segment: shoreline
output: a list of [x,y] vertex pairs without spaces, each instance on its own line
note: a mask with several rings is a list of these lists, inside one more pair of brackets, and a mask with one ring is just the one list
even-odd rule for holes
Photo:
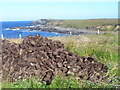
[[[28,24],[31,26],[20,26],[11,28],[7,28],[7,30],[13,30],[15,31],[20,30],[27,29],[26,32],[34,32],[34,30],[38,32],[51,32],[49,33],[53,32],[57,34],[61,34],[76,35],[94,34],[100,34],[111,33],[117,31],[119,29],[119,25],[114,24],[116,23],[111,23],[111,24],[108,22],[112,20],[87,20],[87,23],[85,19],[85,21],[78,20],[80,21],[75,21],[75,20],[72,21],[68,20],[70,21],[64,20],[55,20],[45,19],[41,19],[39,20],[33,21],[30,23]],[[64,27],[64,25],[67,25],[67,27]],[[116,21],[114,20],[113,20],[114,22]],[[75,23],[77,22],[77,24]],[[99,25],[98,23],[99,21]]]
[[38,26],[29,26],[21,27],[9,28],[9,30],[16,30],[29,29],[28,31],[38,30],[39,31],[44,31],[53,32],[65,34],[74,35],[88,34],[102,34],[107,32],[105,31],[99,31],[99,32],[96,30],[85,30],[87,29],[81,30],[73,28],[68,28],[54,27],[47,26],[43,25],[45,26],[41,25],[36,25]]

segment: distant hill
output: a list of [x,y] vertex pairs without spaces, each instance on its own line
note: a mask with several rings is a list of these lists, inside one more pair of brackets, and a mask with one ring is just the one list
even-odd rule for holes
[[66,20],[59,22],[48,23],[49,25],[53,25],[58,26],[67,27],[80,28],[85,28],[87,26],[93,26],[106,25],[114,25],[118,24],[118,19],[88,19],[84,20]]
[[100,30],[104,30],[108,29],[111,30],[115,30],[118,24],[118,19],[86,19],[82,20],[84,19],[80,19],[74,20],[75,19],[67,20],[53,19],[40,19],[35,21],[34,21],[30,24],[35,25],[40,24],[44,25],[57,27],[70,28],[85,29],[90,29],[88,30],[99,28]]
[[[118,23],[118,19],[86,19],[82,20],[64,20],[59,22],[55,22],[47,23],[47,25],[57,26],[61,27],[70,28],[85,29],[87,29],[91,30],[99,28],[101,30],[117,30],[115,29],[119,27],[117,27]],[[119,28],[120,30],[120,27]]]

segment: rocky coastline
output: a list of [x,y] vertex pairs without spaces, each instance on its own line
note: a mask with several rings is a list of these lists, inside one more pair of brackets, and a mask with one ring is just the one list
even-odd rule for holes
[[47,23],[60,22],[63,20],[53,20],[45,19],[42,19],[34,21],[31,23],[29,24],[33,26],[18,27],[10,28],[8,29],[11,30],[15,30],[28,29],[28,31],[38,30],[39,31],[44,31],[53,32],[67,34],[73,35],[88,34],[99,34],[106,33],[106,31],[100,31],[98,27],[97,27],[93,29],[94,28],[90,29],[88,28],[90,27],[88,27],[84,29],[70,28],[65,28],[58,26],[47,25],[49,24]]
[[[32,26],[20,27],[10,28],[10,30],[17,30],[26,29],[30,29],[28,31],[38,30],[39,31],[44,31],[53,32],[60,33],[73,35],[86,34],[97,34],[98,32],[98,31],[93,30],[95,31],[85,30],[79,30],[71,28],[64,28],[58,27],[54,27],[43,25],[34,25],[36,26]],[[101,33],[102,33],[104,32],[99,32]]]

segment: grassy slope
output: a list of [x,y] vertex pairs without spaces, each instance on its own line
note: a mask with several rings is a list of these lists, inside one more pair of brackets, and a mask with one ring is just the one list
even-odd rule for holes
[[55,25],[59,24],[57,25],[64,27],[79,28],[85,28],[87,26],[92,26],[105,25],[114,25],[118,23],[118,20],[116,19],[89,19],[87,20],[66,20],[59,22],[49,23],[49,25],[57,26]]
[[[11,83],[7,84],[4,84],[3,88],[4,87],[14,87],[18,88],[23,87],[40,88],[79,88],[109,88],[113,87],[118,84],[117,73],[118,75],[118,67],[117,69],[118,63],[118,35],[116,34],[107,34],[103,35],[94,35],[76,36],[70,36],[64,37],[66,36],[60,37],[56,37],[50,38],[54,40],[59,40],[65,44],[65,48],[66,48],[71,51],[78,53],[81,56],[89,56],[94,55],[94,57],[105,64],[109,67],[109,70],[107,74],[105,75],[108,75],[110,83],[109,81],[109,83],[106,81],[97,83],[93,83],[86,81],[83,84],[81,81],[77,81],[76,79],[72,77],[73,78],[67,77],[56,77],[53,81],[51,85],[47,86],[45,83],[41,84],[38,79],[33,78],[33,79],[28,80],[24,80],[20,82]],[[10,41],[15,41],[16,43],[16,39],[10,39]],[[21,41],[23,41],[18,39],[20,43]],[[17,42],[18,44],[18,41]]]

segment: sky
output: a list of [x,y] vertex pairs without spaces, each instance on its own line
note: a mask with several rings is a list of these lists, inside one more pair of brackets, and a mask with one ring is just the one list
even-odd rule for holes
[[40,19],[90,19],[107,18],[118,18],[118,0],[87,0],[83,2],[82,0],[47,0],[12,0],[4,0],[0,1],[0,21],[28,21]]

